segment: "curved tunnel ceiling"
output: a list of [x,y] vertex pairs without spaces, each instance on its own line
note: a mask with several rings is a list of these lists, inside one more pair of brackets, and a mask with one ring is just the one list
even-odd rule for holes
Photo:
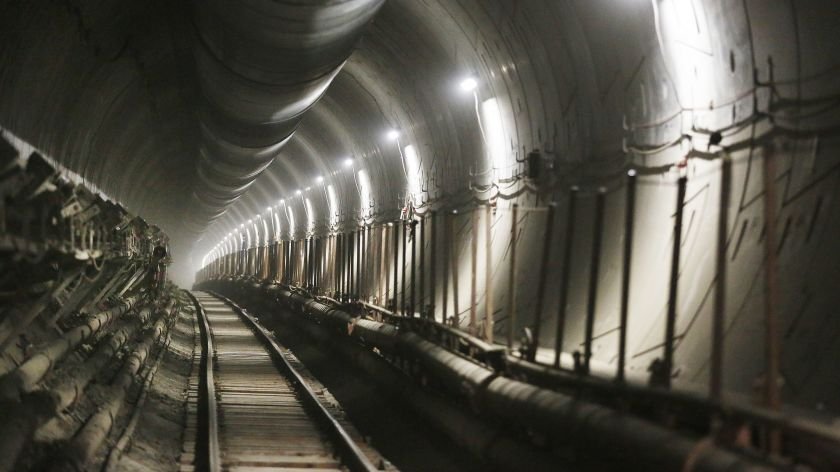
[[[789,240],[804,247],[787,268],[795,279],[787,291],[812,294],[803,308],[800,297],[791,297],[789,313],[827,311],[833,300],[824,286],[840,266],[830,246],[806,246],[812,237],[821,241],[838,228],[835,199],[838,125],[836,73],[840,67],[840,11],[832,1],[692,0],[387,0],[376,13],[324,95],[302,115],[294,133],[263,172],[228,207],[199,213],[193,201],[194,189],[205,190],[197,171],[207,136],[201,132],[208,91],[196,47],[203,2],[35,1],[0,4],[0,125],[36,145],[134,212],[161,226],[172,237],[176,280],[187,285],[205,257],[224,237],[256,215],[293,214],[281,223],[283,237],[301,237],[311,229],[305,219],[311,210],[316,233],[330,226],[357,227],[361,218],[379,222],[395,220],[409,195],[416,207],[461,208],[475,201],[497,200],[504,207],[515,194],[531,206],[562,198],[570,184],[588,191],[613,184],[631,167],[649,178],[639,202],[639,260],[665,260],[669,236],[676,172],[709,177],[715,130],[740,163],[736,167],[738,209],[733,225],[735,290],[742,307],[760,302],[755,289],[760,260],[762,179],[753,159],[767,151],[768,140],[781,137],[785,214],[793,229]],[[686,259],[688,285],[707,287],[712,277],[708,244],[694,236],[715,213],[711,184],[690,191],[691,215],[701,221],[688,229]],[[538,197],[524,175],[526,154],[538,148],[550,170],[550,182]],[[661,316],[661,263],[642,278],[655,301],[637,300],[638,307]],[[638,340],[636,365],[643,370],[658,320],[630,329]],[[684,310],[698,315],[707,308],[708,291],[697,290],[687,295]],[[685,353],[705,347],[704,331],[683,340]],[[790,349],[796,362],[810,362],[804,341]],[[604,269],[608,289],[617,285],[618,262]],[[684,367],[699,376],[706,368],[698,355]],[[605,238],[606,247],[620,248],[621,236],[617,229]],[[732,321],[731,328],[748,340],[754,329]],[[608,227],[620,227],[620,210],[609,210]],[[826,385],[799,391],[810,402]],[[757,357],[744,343],[730,354]],[[837,352],[836,342],[820,338],[826,353]],[[266,142],[242,144],[253,147],[276,145],[280,132]],[[370,182],[369,192],[360,191],[361,170]],[[254,0],[242,3],[258,9],[272,3]],[[589,229],[591,216],[581,216],[578,225]],[[228,101],[222,86],[211,92]],[[584,249],[589,236],[576,236]],[[226,101],[233,116],[240,109]],[[328,187],[337,195],[333,208]],[[620,260],[612,248],[609,261]],[[610,361],[609,349],[598,355]]]

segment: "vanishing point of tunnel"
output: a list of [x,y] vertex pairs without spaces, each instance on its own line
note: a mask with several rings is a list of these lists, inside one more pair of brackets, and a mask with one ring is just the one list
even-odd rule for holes
[[840,3],[830,0],[0,0],[0,471],[765,471],[840,471]]

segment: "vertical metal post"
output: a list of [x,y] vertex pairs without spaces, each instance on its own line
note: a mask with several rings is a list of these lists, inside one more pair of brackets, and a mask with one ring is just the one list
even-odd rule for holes
[[298,244],[297,240],[292,240],[290,247],[290,271],[291,285],[297,285],[297,272],[298,268],[297,253]]
[[318,260],[319,239],[316,237],[312,237],[312,248],[311,252],[312,254],[311,261],[312,267],[311,274],[313,291],[317,292],[318,280],[319,258]]
[[289,275],[290,285],[295,285],[295,278],[296,263],[294,253],[296,246],[296,240],[289,240]]
[[347,301],[349,298],[349,263],[348,265],[350,251],[349,242],[349,235],[345,231],[342,235],[342,277],[343,281],[342,286],[342,300]]
[[399,251],[399,221],[392,225],[393,230],[392,234],[393,238],[393,310],[395,314],[398,309],[398,283]]
[[378,284],[379,282],[379,303],[383,306],[387,305],[388,287],[388,281],[387,260],[388,234],[386,225],[382,225],[380,233],[381,236],[380,241],[380,249],[377,253],[380,264],[380,269]]
[[283,241],[283,283],[289,285],[290,285],[289,274],[289,261],[288,257],[289,251],[289,245],[290,241]]
[[458,248],[458,240],[456,236],[456,225],[457,211],[453,211],[449,226],[449,236],[451,247],[452,248],[449,253],[449,259],[451,267],[453,298],[453,326],[460,327],[460,318],[459,301],[458,297],[459,293],[458,286],[459,277],[458,270],[458,257],[459,253]]
[[451,218],[449,212],[443,212],[443,232],[444,236],[443,245],[443,254],[442,301],[442,318],[441,322],[446,325],[447,321],[448,309],[449,261],[450,254],[449,247],[452,242],[447,240],[449,236],[449,226],[451,223]]
[[436,234],[437,230],[437,223],[438,219],[436,217],[437,213],[433,210],[430,214],[429,222],[430,226],[430,284],[429,284],[431,312],[429,313],[429,317],[433,320],[435,319],[436,289],[437,275],[437,238]]
[[338,234],[334,234],[332,237],[332,268],[333,290],[333,297],[338,298],[338,293],[340,289],[339,270],[339,263],[338,265],[339,257],[340,246],[338,236]]
[[516,253],[518,213],[518,204],[514,203],[512,206],[512,210],[510,242],[511,246],[510,257],[510,265],[508,281],[508,298],[507,302],[508,314],[507,347],[512,350],[515,336],[516,312]]
[[730,195],[731,191],[731,161],[725,152],[721,160],[721,173],[717,235],[716,271],[714,309],[712,324],[712,345],[709,392],[710,398],[714,401],[720,402],[722,398],[723,372],[723,350],[726,292],[727,240]]
[[303,254],[302,247],[303,239],[295,240],[295,285],[299,286],[303,285],[302,268],[302,252]]
[[407,245],[408,221],[403,221],[402,224],[403,227],[402,232],[402,263],[401,267],[402,271],[401,288],[401,312],[404,317],[407,313],[406,300],[406,282],[407,250]]
[[492,207],[489,203],[485,209],[485,321],[484,325],[485,331],[485,339],[489,342],[493,343],[494,315],[494,308],[492,276],[493,275],[492,252]]
[[355,300],[358,298],[359,268],[358,260],[359,261],[359,230],[354,230],[350,232],[351,246],[351,255],[350,259],[351,275],[351,285],[350,290],[351,296],[351,300]]
[[306,252],[305,259],[305,266],[306,280],[305,284],[308,288],[312,286],[312,273],[313,265],[312,261],[313,243],[313,238],[310,237],[305,240],[305,248]]
[[361,286],[363,270],[362,269],[364,253],[363,248],[363,227],[357,230],[357,247],[356,254],[357,252],[356,262],[357,266],[356,271],[356,279],[355,296],[356,300],[360,300],[362,297],[362,284]]
[[420,228],[419,235],[419,300],[420,306],[419,313],[422,315],[424,307],[423,306],[425,299],[425,240],[426,222],[425,215],[421,217],[419,224]]
[[318,293],[323,293],[321,289],[324,285],[323,281],[324,265],[324,252],[325,240],[322,236],[316,240],[317,258],[318,262],[316,276],[316,286],[319,288]]
[[353,267],[353,256],[356,250],[356,240],[351,229],[347,234],[347,300],[349,301],[353,299],[353,279],[355,279],[355,267]]
[[595,218],[593,229],[593,240],[592,245],[590,275],[588,295],[583,364],[583,372],[588,374],[590,370],[590,362],[592,355],[592,345],[594,334],[594,324],[596,312],[597,295],[601,249],[603,234],[603,225],[605,206],[605,200],[606,194],[605,189],[601,188],[596,197]]
[[[778,381],[780,365],[780,350],[778,332],[778,318],[777,311],[779,304],[779,290],[777,256],[777,238],[776,233],[777,221],[776,158],[774,149],[771,145],[764,148],[764,182],[765,186],[764,207],[764,216],[766,228],[764,245],[765,261],[765,353],[766,371],[764,389],[764,400],[767,407],[772,410],[778,410],[781,404]],[[774,453],[779,452],[781,439],[778,429],[768,430],[768,449]]]
[[366,263],[369,252],[366,247],[366,236],[367,228],[363,220],[363,222],[359,230],[359,268],[358,291],[359,300],[363,300],[366,301],[365,296],[366,284],[365,280],[367,276],[366,271]]
[[339,246],[338,233],[332,235],[332,254],[331,252],[332,259],[331,268],[333,283],[333,297],[337,299],[337,295],[340,289],[339,274],[339,267],[338,263],[339,259]]
[[353,296],[354,271],[353,260],[355,248],[354,245],[354,238],[353,231],[351,230],[346,233],[347,250],[346,255],[347,280],[346,287],[347,301],[352,300]]
[[314,236],[309,238],[309,244],[307,268],[307,285],[309,285],[310,289],[314,289],[315,283],[315,272],[316,268],[315,249],[316,240]]
[[548,272],[553,235],[555,211],[555,205],[552,203],[547,206],[547,214],[545,223],[544,240],[541,257],[541,264],[537,292],[537,296],[534,316],[533,335],[533,343],[529,348],[527,355],[527,359],[532,362],[535,361],[541,333],[542,315],[544,304],[545,291],[547,282]]
[[339,271],[339,300],[344,301],[346,282],[345,260],[346,246],[346,242],[345,233],[338,233],[339,251],[338,263]]
[[412,219],[410,223],[411,237],[411,257],[410,270],[411,282],[410,299],[408,312],[409,316],[414,317],[416,310],[416,264],[417,228],[417,220]]
[[687,182],[687,177],[681,176],[678,180],[676,211],[673,239],[672,258],[666,326],[664,350],[664,359],[662,379],[666,388],[670,388],[673,368],[674,341],[677,315],[679,271],[684,204]]
[[277,244],[277,276],[280,280],[280,283],[286,283],[286,241],[280,240]]
[[471,266],[470,309],[469,329],[471,334],[475,334],[475,328],[477,324],[477,316],[476,312],[477,308],[477,269],[478,247],[478,228],[479,224],[478,219],[479,211],[478,206],[471,211],[471,221],[472,225],[471,234]]
[[336,234],[338,250],[336,259],[338,283],[338,299],[343,301],[345,290],[345,272],[344,270],[345,258],[344,254],[346,250],[344,232]]
[[627,175],[626,188],[624,241],[622,275],[621,297],[619,329],[618,364],[616,381],[625,382],[626,349],[627,329],[629,305],[631,267],[634,229],[636,184],[637,179],[635,170],[630,170]]
[[281,241],[275,241],[273,245],[272,279],[275,280],[280,280],[282,277],[281,269],[282,267],[282,250]]
[[562,352],[566,315],[568,300],[568,289],[570,284],[570,280],[572,261],[572,254],[574,235],[574,228],[576,216],[577,197],[578,191],[577,187],[570,187],[565,233],[562,273],[562,278],[560,288],[555,338],[555,352],[554,367],[559,368]]
[[362,263],[362,229],[358,229],[355,233],[355,238],[356,242],[355,253],[356,273],[354,291],[354,299],[358,301],[361,297],[361,285]]
[[359,282],[360,286],[359,290],[360,294],[360,299],[367,301],[366,292],[367,294],[367,279],[369,278],[368,265],[370,252],[367,247],[368,243],[368,227],[363,224],[360,233],[361,242],[360,247],[360,258],[361,262],[360,267],[360,277]]

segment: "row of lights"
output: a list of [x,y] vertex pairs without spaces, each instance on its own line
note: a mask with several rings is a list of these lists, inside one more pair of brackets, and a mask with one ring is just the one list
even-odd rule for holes
[[[231,232],[210,251],[204,258],[201,265],[204,266],[207,259],[225,245],[230,238],[244,230],[246,223],[241,223],[239,228]],[[478,81],[473,77],[466,77],[459,84],[460,90],[466,93],[472,92],[478,87]],[[387,140],[392,141],[397,141],[400,136],[400,132],[393,128],[387,130],[384,135]],[[355,161],[352,157],[346,157],[342,162],[344,169],[353,169]],[[281,199],[276,207],[267,206],[266,212],[270,214],[273,210],[281,205],[285,205],[285,198]],[[309,192],[312,188],[307,186],[304,190],[298,189],[293,193],[298,196],[302,196],[304,191]],[[325,182],[325,178],[319,175],[315,179],[315,183],[320,185]],[[253,225],[253,219],[249,219],[246,224]],[[257,214],[254,219],[262,219],[262,215]]]

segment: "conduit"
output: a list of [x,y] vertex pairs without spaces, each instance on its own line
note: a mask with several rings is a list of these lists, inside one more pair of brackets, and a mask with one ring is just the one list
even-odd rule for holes
[[250,0],[234,4],[221,0],[195,3],[196,35],[195,56],[203,99],[200,114],[202,139],[193,192],[197,211],[190,213],[190,226],[198,232],[222,214],[227,206],[240,196],[272,161],[290,138],[306,111],[322,96],[356,45],[364,28],[385,0],[355,0],[304,2],[286,1],[269,2]]
[[0,390],[5,398],[17,398],[20,394],[32,391],[35,386],[65,354],[93,336],[103,327],[135,306],[140,297],[134,296],[121,301],[118,305],[90,317],[88,321],[68,331],[60,338],[50,343],[22,364],[7,377],[3,379]]

